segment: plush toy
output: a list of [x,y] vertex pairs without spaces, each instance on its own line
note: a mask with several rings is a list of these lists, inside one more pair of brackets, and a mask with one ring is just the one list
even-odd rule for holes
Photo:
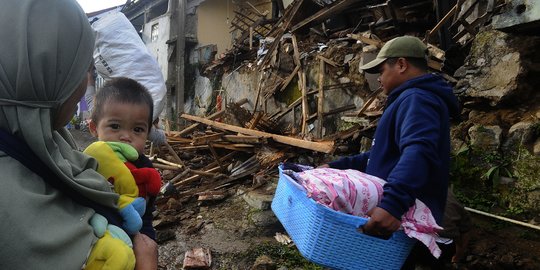
[[105,217],[95,213],[90,220],[90,224],[94,230],[94,234],[99,238],[94,245],[87,260],[85,270],[98,270],[102,269],[117,270],[130,270],[134,269],[136,260],[132,247],[133,247],[130,237],[120,228],[113,225],[109,225]]
[[97,171],[107,179],[114,187],[114,191],[120,195],[118,202],[118,207],[123,220],[122,226],[128,234],[132,235],[138,232],[142,226],[142,216],[146,209],[146,200],[139,196],[139,189],[133,175],[125,163],[129,161],[134,161],[138,159],[139,155],[137,151],[131,146],[127,144],[118,142],[108,142],[98,141],[88,146],[83,152],[95,158],[99,162]]
[[139,190],[139,197],[147,198],[149,196],[157,196],[160,190],[161,186],[161,177],[158,171],[153,168],[138,168],[130,162],[126,162],[125,165],[131,172],[134,178]]

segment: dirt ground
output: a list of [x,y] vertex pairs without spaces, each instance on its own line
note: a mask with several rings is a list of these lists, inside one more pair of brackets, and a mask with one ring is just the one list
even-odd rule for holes
[[[206,204],[201,204],[193,200],[188,201],[177,198],[169,197],[160,199],[155,224],[158,233],[159,253],[159,269],[181,269],[185,251],[198,247],[208,248],[212,255],[212,269],[322,269],[302,259],[293,247],[285,247],[274,239],[275,232],[285,232],[270,210],[261,210],[250,207],[242,198],[242,191],[249,189],[251,181],[247,179],[245,186],[239,185],[240,191],[230,194],[225,200]],[[471,237],[465,262],[453,266],[459,269],[540,269],[540,232],[494,219],[471,214],[475,225]],[[95,140],[86,132],[74,130],[72,132],[81,149]],[[256,259],[266,254],[271,259],[270,268],[252,268]]]

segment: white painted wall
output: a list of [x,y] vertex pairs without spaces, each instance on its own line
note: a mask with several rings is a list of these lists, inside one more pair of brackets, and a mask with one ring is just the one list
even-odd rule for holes
[[[160,67],[162,73],[165,80],[167,80],[168,70],[168,46],[165,42],[169,40],[169,31],[170,21],[169,14],[167,13],[161,16],[160,16],[145,24],[143,28],[142,39],[149,51],[156,59]],[[151,32],[152,26],[158,23],[158,39],[154,41],[151,40]]]

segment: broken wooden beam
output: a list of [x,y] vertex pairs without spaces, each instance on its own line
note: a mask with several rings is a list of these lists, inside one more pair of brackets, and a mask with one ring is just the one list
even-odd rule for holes
[[275,141],[281,143],[297,147],[325,153],[331,153],[334,149],[334,142],[332,141],[314,142],[275,134],[254,130],[252,130],[236,126],[218,122],[211,120],[206,119],[199,117],[186,114],[182,114],[181,117],[189,120],[194,121],[218,128],[248,135],[266,137],[271,138]]
[[429,31],[428,31],[426,36],[424,40],[427,42],[429,42],[430,36],[437,32],[453,15],[454,17],[454,15],[458,9],[458,4],[456,4],[435,26]]
[[297,65],[294,69],[292,73],[286,78],[282,84],[280,90],[279,88],[279,92],[280,92],[284,91],[297,74],[300,68],[301,67]]
[[324,80],[325,66],[325,62],[322,58],[320,59],[319,68],[318,94],[317,105],[317,117],[318,119],[317,124],[318,122],[317,129],[317,138],[322,138],[323,128],[323,124],[324,102]]
[[291,28],[291,32],[295,32],[305,27],[316,23],[321,22],[327,19],[338,15],[338,13],[348,8],[354,4],[358,4],[358,0],[345,0],[340,2],[339,2],[325,8],[321,10],[304,20],[298,23]]
[[341,66],[341,65],[332,60],[325,57],[321,55],[317,55],[317,59],[318,58],[323,61],[329,64],[334,67],[336,67]]
[[302,97],[301,95],[302,101],[302,130],[301,130],[304,135],[308,133],[307,127],[307,123],[309,114],[309,107],[307,96],[306,75],[304,71],[302,71],[298,73],[300,79],[299,82],[299,88],[301,89]]
[[153,157],[149,157],[150,161],[154,161],[155,160],[166,165],[172,166],[180,169],[185,168],[185,165],[183,165],[175,163],[159,158]]
[[382,87],[380,87],[368,96],[368,99],[364,104],[357,114],[357,116],[361,116],[373,102],[383,90]]
[[192,143],[190,144],[195,145],[202,145],[207,144],[211,142],[219,140],[223,135],[223,133],[214,133],[216,134],[205,135],[207,136],[194,137]]
[[[197,180],[201,178],[204,175],[198,174],[187,178],[181,181],[177,181],[181,179],[176,177],[170,181],[168,181],[173,183],[175,187],[178,187]],[[204,172],[207,173],[213,173],[218,171],[221,169],[218,165],[217,167],[215,167]],[[185,171],[191,172],[191,170],[187,170]]]
[[267,142],[266,138],[265,138],[258,136],[254,136],[236,135],[224,135],[222,140],[227,141],[233,143],[255,144],[260,144],[265,143]]
[[347,36],[353,39],[355,39],[364,43],[371,45],[373,45],[380,49],[384,44],[384,42],[370,38],[364,36],[359,34],[348,34]]
[[[354,104],[350,104],[328,111],[329,112],[324,112],[323,115],[324,117],[335,114],[347,111],[352,110],[356,108],[356,105]],[[317,117],[318,115],[316,112],[308,117],[308,121],[311,121]]]
[[170,153],[174,158],[177,163],[183,166],[185,166],[184,162],[181,159],[176,152],[171,146],[168,142],[165,142],[165,144]]
[[[188,127],[178,132],[171,131],[171,135],[175,137],[179,137],[181,136],[189,133],[196,129],[199,125],[200,124],[193,124]],[[219,117],[225,113],[225,110],[221,110],[205,118],[212,120]]]

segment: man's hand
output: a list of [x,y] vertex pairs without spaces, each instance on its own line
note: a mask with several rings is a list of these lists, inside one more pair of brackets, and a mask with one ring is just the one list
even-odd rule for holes
[[375,207],[369,214],[370,218],[368,221],[363,227],[363,232],[366,234],[371,235],[376,237],[388,239],[392,234],[394,232],[400,227],[401,223],[400,221],[384,209],[379,207]]

